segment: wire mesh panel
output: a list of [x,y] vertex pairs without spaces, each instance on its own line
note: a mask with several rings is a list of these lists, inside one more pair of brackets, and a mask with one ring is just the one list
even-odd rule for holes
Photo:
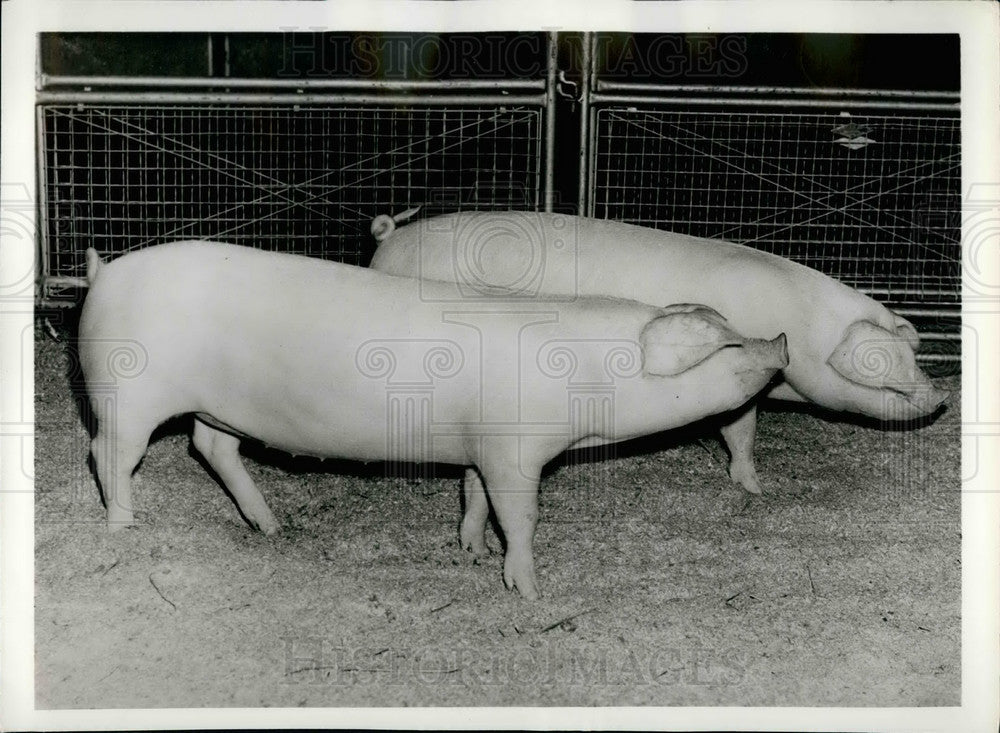
[[960,135],[958,115],[869,114],[852,116],[835,112],[701,111],[610,106],[595,111],[592,206],[594,216],[748,244],[809,265],[864,291],[879,292],[898,302],[921,303],[957,303],[960,293]]
[[425,106],[174,105],[105,105],[48,104],[40,110],[45,264],[48,277],[83,275],[83,254],[88,245],[109,256],[167,241],[191,238],[209,238],[257,247],[364,264],[375,247],[368,229],[374,215],[397,212],[412,205],[437,205],[451,210],[539,206],[541,111],[538,107],[481,105]]

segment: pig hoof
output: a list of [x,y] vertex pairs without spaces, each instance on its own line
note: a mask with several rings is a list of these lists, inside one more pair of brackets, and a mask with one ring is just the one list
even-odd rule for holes
[[484,542],[481,546],[469,545],[464,545],[463,548],[466,552],[470,553],[476,561],[488,558],[488,557],[492,556],[493,552],[491,548]]
[[109,518],[107,522],[108,531],[111,533],[116,533],[126,528],[131,528],[136,526],[136,523],[133,518],[123,519],[113,519]]
[[482,525],[478,524],[473,528],[467,527],[464,521],[460,527],[460,542],[462,549],[472,554],[475,558],[480,559],[485,558],[491,555],[492,551],[488,546],[486,542],[484,529]]
[[133,511],[117,503],[113,502],[107,507],[107,524],[109,532],[114,533],[119,531],[124,528],[135,526],[135,521]]
[[516,589],[524,599],[531,601],[538,600],[540,596],[533,568],[527,571],[518,572],[511,568],[510,569],[505,562],[504,575],[504,582],[506,587],[512,591]]
[[277,533],[280,527],[277,521],[272,515],[258,520],[251,519],[251,524],[264,534],[269,536]]
[[463,532],[460,538],[462,549],[473,555],[475,559],[483,559],[488,557],[493,554],[492,551],[485,541],[485,535],[481,532],[477,533],[470,537]]
[[743,488],[746,492],[759,495],[763,493],[760,483],[753,465],[741,465],[731,464],[729,470],[730,479]]

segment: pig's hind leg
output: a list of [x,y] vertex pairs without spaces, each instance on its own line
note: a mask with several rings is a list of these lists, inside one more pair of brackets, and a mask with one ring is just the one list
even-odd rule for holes
[[91,452],[106,507],[108,528],[112,532],[135,524],[131,492],[131,474],[145,453],[153,427],[132,429],[105,415],[99,422],[97,432],[91,443]]
[[261,493],[246,470],[238,451],[240,439],[235,436],[212,427],[196,418],[194,422],[192,441],[196,449],[201,453],[229,491],[248,522],[266,534],[274,534],[278,529],[278,523]]
[[464,512],[460,527],[460,539],[462,548],[472,553],[475,557],[480,558],[488,556],[491,552],[485,541],[485,531],[488,520],[489,506],[482,480],[478,471],[473,467],[467,467],[463,481]]

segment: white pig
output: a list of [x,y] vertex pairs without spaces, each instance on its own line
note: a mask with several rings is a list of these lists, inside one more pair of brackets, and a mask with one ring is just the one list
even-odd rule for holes
[[[783,371],[784,380],[767,395],[776,399],[811,402],[832,410],[858,413],[883,420],[906,420],[932,414],[949,394],[934,387],[915,364],[918,335],[912,324],[861,293],[813,269],[750,247],[604,220],[531,212],[468,212],[430,218],[395,230],[395,221],[384,215],[373,221],[372,233],[381,241],[370,267],[388,273],[457,282],[465,293],[488,292],[496,285],[519,292],[523,298],[593,296],[623,297],[657,305],[679,302],[701,302],[722,314],[736,331],[750,337],[782,331],[788,336],[789,364]],[[730,477],[753,494],[761,491],[752,456],[756,429],[756,405],[755,401],[733,421],[721,428],[730,456]]]
[[222,479],[247,520],[268,534],[279,525],[242,463],[237,446],[246,436],[291,453],[362,460],[429,461],[475,466],[480,481],[466,501],[469,512],[462,525],[463,544],[482,551],[487,489],[507,541],[503,581],[529,599],[538,595],[531,545],[537,517],[537,489],[542,465],[570,446],[603,444],[671,428],[746,403],[788,362],[784,334],[767,341],[742,339],[712,310],[688,304],[662,308],[621,300],[595,298],[557,304],[464,301],[453,284],[430,284],[352,266],[210,242],[181,242],[152,247],[102,265],[94,249],[87,252],[89,288],[80,321],[80,359],[98,427],[91,448],[112,528],[134,522],[129,480],[156,425],[175,415],[195,413],[193,444]]

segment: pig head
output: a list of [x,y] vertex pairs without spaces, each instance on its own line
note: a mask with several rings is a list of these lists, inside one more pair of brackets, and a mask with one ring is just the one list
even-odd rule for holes
[[[528,212],[469,212],[431,218],[396,229],[393,221],[381,216],[372,226],[381,241],[370,267],[386,272],[457,282],[465,291],[487,293],[498,287],[512,289],[527,299],[570,299],[583,295],[622,297],[653,304],[700,302],[723,314],[735,331],[751,337],[782,331],[788,336],[789,364],[783,371],[784,382],[771,389],[772,398],[810,402],[831,410],[857,413],[882,420],[908,420],[934,413],[948,394],[934,387],[916,365],[917,332],[911,324],[867,296],[812,269],[777,256],[737,244],[682,235],[615,222],[563,215]],[[750,407],[739,419],[721,429],[731,454],[730,475],[752,493],[761,491],[752,460],[756,408]]]

